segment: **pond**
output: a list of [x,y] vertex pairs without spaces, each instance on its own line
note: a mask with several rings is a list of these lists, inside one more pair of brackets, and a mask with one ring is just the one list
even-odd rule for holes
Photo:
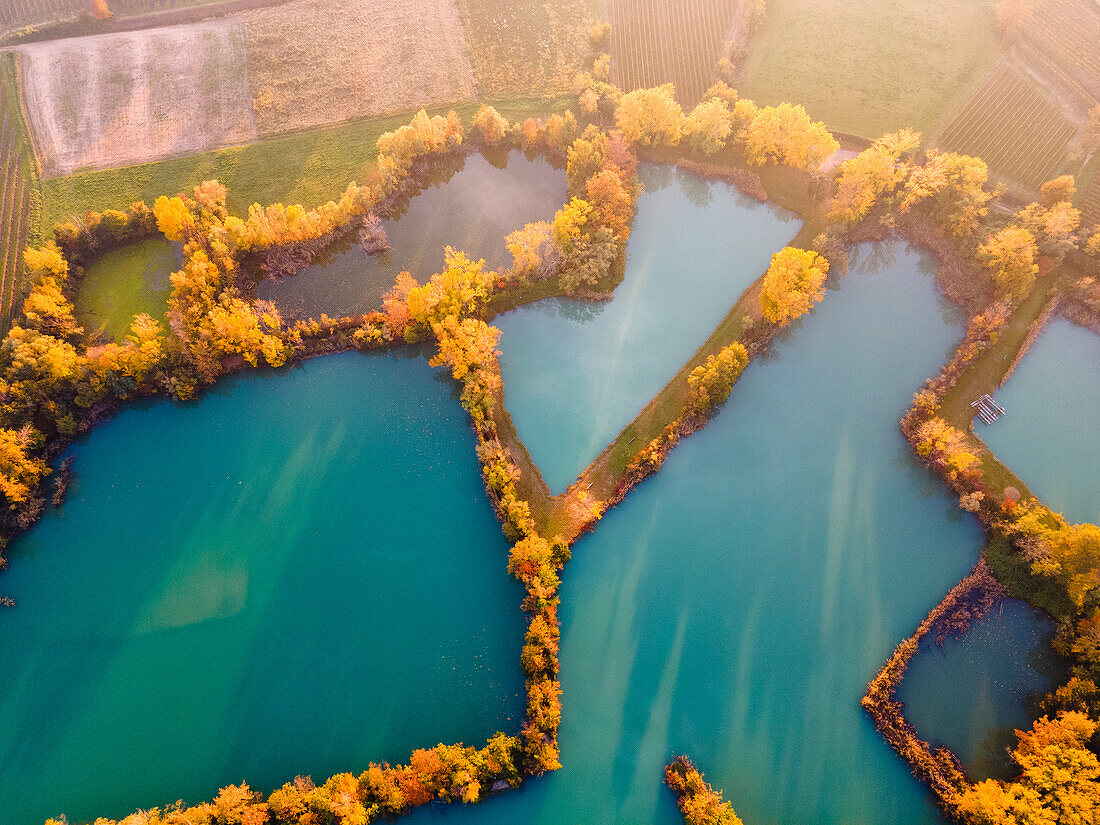
[[182,266],[182,256],[177,247],[160,236],[133,243],[106,253],[89,266],[79,285],[75,300],[76,319],[88,333],[99,332],[106,341],[125,342],[134,316],[144,312],[163,323],[172,289],[170,275]]
[[451,381],[419,358],[351,354],[314,359],[294,369],[230,378],[194,404],[150,403],[128,409],[75,447],[77,478],[66,502],[15,543],[0,588],[19,605],[0,614],[0,823],[36,825],[64,811],[73,823],[99,815],[117,816],[182,798],[193,803],[213,798],[219,787],[244,780],[268,791],[302,773],[322,779],[336,772],[365,769],[369,760],[406,760],[412,749],[449,741],[482,744],[495,730],[518,730],[523,708],[519,652],[523,642],[522,590],[506,573],[507,544],[484,496],[470,428]]
[[639,200],[628,246],[626,275],[610,302],[603,304],[566,300],[543,301],[500,316],[493,323],[501,329],[501,361],[506,403],[520,435],[553,494],[561,493],[659,390],[673,377],[722,320],[744,290],[766,270],[771,257],[795,235],[802,224],[789,212],[751,200],[729,184],[706,181],[668,166],[642,165],[638,171],[645,189]]
[[993,777],[1005,779],[1015,775],[1005,749],[1016,745],[1015,729],[1027,729],[1038,716],[1029,699],[1047,692],[1065,676],[1063,663],[1050,646],[1057,625],[1045,614],[1018,600],[1006,600],[994,606],[989,614],[973,624],[961,639],[946,638],[941,649],[933,639],[926,639],[911,663],[898,695],[906,707],[906,716],[920,736],[936,746],[946,745],[959,757],[972,781]]
[[391,289],[399,272],[407,270],[422,283],[443,266],[443,248],[449,245],[466,252],[471,259],[484,258],[491,269],[511,266],[511,257],[505,246],[506,235],[532,221],[550,220],[566,201],[566,173],[541,157],[532,159],[517,151],[489,155],[473,154],[437,173],[434,181],[424,190],[410,199],[399,217],[382,222],[390,249],[381,255],[367,256],[352,236],[334,243],[309,266],[290,278],[261,280],[256,291],[257,297],[274,301],[283,311],[296,317],[319,317],[321,313],[336,317],[380,309],[382,296]]
[[[673,451],[656,477],[642,484],[575,547],[562,590],[563,770],[475,809],[454,807],[417,813],[410,822],[445,821],[449,824],[680,823],[672,795],[662,784],[663,766],[673,754],[688,753],[749,823],[914,825],[941,822],[925,789],[878,734],[858,703],[868,683],[895,646],[975,563],[982,534],[976,522],[913,456],[897,425],[915,390],[944,363],[960,337],[961,327],[945,322],[927,259],[901,246],[887,243],[872,254],[866,248],[836,292],[776,344],[773,356],[750,365],[718,418]],[[573,368],[581,375],[593,367],[581,359]]]
[[1011,469],[1041,501],[1073,522],[1100,522],[1100,441],[1095,430],[1100,417],[1100,336],[1059,317],[1051,320],[1004,386],[995,392],[995,398],[1008,412],[991,426],[975,423],[976,431],[1001,462]]

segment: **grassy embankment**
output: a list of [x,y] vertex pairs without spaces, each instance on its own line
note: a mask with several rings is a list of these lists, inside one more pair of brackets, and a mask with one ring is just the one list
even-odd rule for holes
[[967,98],[1002,51],[995,35],[994,4],[981,0],[900,0],[887,4],[866,0],[838,4],[829,0],[768,0],[766,20],[752,39],[738,86],[745,95],[764,105],[796,100],[833,130],[870,138],[908,126],[930,135],[942,118]]
[[[216,178],[229,188],[228,205],[232,213],[243,214],[251,203],[297,203],[311,208],[340,195],[351,180],[360,179],[377,154],[376,143],[380,134],[408,123],[414,111],[405,112],[260,140],[255,143],[127,167],[80,173],[44,181],[44,227],[94,211],[123,207],[139,199],[151,204],[159,195],[173,195],[207,179]],[[568,96],[491,101],[505,116],[513,120],[560,111],[568,105]],[[453,108],[468,122],[478,105],[466,103]],[[432,114],[444,114],[450,106],[428,110]]]

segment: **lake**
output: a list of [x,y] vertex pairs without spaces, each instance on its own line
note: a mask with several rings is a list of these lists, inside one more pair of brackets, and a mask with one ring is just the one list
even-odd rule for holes
[[994,395],[1007,414],[988,427],[975,418],[976,432],[1000,460],[1019,477],[1042,502],[1072,522],[1100,522],[1100,442],[1096,429],[1100,416],[1100,336],[1060,317],[1051,320],[1009,379]]
[[[474,808],[453,806],[414,814],[411,823],[446,821],[448,825],[680,823],[672,794],[662,785],[663,767],[673,754],[688,753],[748,824],[942,823],[926,790],[878,734],[858,703],[868,683],[895,646],[975,563],[982,536],[977,523],[936,478],[916,461],[897,426],[914,392],[949,357],[961,334],[956,314],[938,301],[929,259],[897,243],[862,248],[841,287],[777,342],[772,356],[751,364],[718,417],[672,452],[657,476],[645,482],[576,545],[562,587],[563,770]],[[580,379],[599,367],[584,359],[573,366]]]
[[957,755],[973,781],[992,777],[1008,779],[1017,773],[1004,750],[1017,744],[1014,729],[1028,729],[1038,716],[1030,699],[1045,694],[1065,680],[1065,666],[1050,645],[1057,626],[1046,614],[1019,600],[1005,600],[995,605],[989,614],[973,624],[960,639],[946,638],[941,649],[933,639],[926,639],[912,661],[898,694],[906,707],[906,716],[920,736],[936,746],[946,745]]
[[17,609],[0,611],[0,823],[36,825],[64,811],[74,823],[101,815],[116,817],[181,798],[195,803],[212,798],[222,785],[244,781],[267,791],[305,773],[321,781],[336,772],[364,770],[370,760],[406,761],[413,748],[460,741],[481,746],[495,730],[518,730],[524,705],[519,653],[523,642],[522,589],[506,572],[508,546],[485,498],[466,416],[445,371],[429,369],[425,358],[350,353],[308,361],[297,368],[230,378],[192,404],[146,403],[129,408],[73,448],[78,476],[65,503],[13,544],[0,591],[17,599]]
[[500,350],[506,404],[520,435],[553,494],[562,492],[701,346],[746,288],[766,270],[772,255],[792,239],[802,224],[790,212],[749,199],[729,184],[706,181],[671,167],[643,164],[638,172],[645,189],[639,200],[629,242],[625,279],[607,304],[555,299],[522,307],[492,321],[502,330]]
[[367,256],[352,236],[337,241],[316,258],[315,262],[290,278],[261,280],[256,291],[257,297],[274,301],[285,313],[298,317],[319,317],[321,313],[336,317],[380,309],[382,296],[393,287],[397,274],[405,269],[422,283],[443,267],[443,249],[447,244],[465,252],[472,259],[484,258],[490,268],[509,268],[513,260],[505,245],[506,235],[532,221],[550,220],[566,201],[566,175],[541,156],[530,159],[519,151],[469,155],[457,165],[449,159],[424,190],[407,201],[400,215],[382,222],[390,249],[381,255]]

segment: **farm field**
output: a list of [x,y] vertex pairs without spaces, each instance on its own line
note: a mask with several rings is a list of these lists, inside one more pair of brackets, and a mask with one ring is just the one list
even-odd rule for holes
[[[261,140],[251,144],[122,168],[87,172],[43,181],[44,208],[43,225],[48,227],[89,211],[99,211],[140,200],[150,203],[159,195],[181,192],[204,180],[215,178],[229,186],[229,210],[242,214],[251,203],[300,203],[312,208],[340,194],[350,180],[360,178],[377,154],[376,141],[382,133],[409,122],[411,111],[392,115],[360,120],[338,126]],[[560,98],[494,103],[504,116],[517,120],[564,109],[566,100]],[[476,108],[472,103],[452,107],[468,120]],[[429,108],[431,114],[445,113],[448,107]]]
[[1066,161],[1066,148],[1076,129],[1059,106],[1044,95],[1034,81],[1006,61],[1002,61],[939,136],[938,142],[945,148],[982,157],[994,173],[1014,182],[1036,187],[1060,173]]
[[0,33],[35,25],[39,25],[73,18],[88,8],[87,0],[5,0],[0,5]]
[[1084,88],[1094,101],[1100,98],[1100,5],[1093,0],[1039,0],[1033,7],[1027,20],[1022,24],[1020,32],[1023,43],[1029,47],[1027,56],[1050,62],[1056,62],[1058,67]]
[[588,32],[602,16],[602,4],[596,0],[456,0],[465,21],[471,61],[479,95],[490,98],[502,98],[535,94],[556,94],[569,90],[588,50]]
[[247,74],[251,87],[259,133],[271,134],[412,108],[474,98],[474,87],[462,22],[453,0],[305,0],[276,8],[252,12],[242,16],[247,37]]
[[18,101],[15,71],[15,54],[0,54],[0,332],[5,333],[10,326],[14,305],[22,299],[20,276],[22,269],[22,251],[30,237],[37,235],[39,206],[37,175]]
[[744,95],[764,105],[790,101],[802,103],[813,117],[823,119],[830,129],[871,138],[907,125],[930,134],[944,115],[961,103],[1001,52],[995,33],[993,7],[984,0],[901,0],[886,5],[872,0],[853,0],[839,5],[831,0],[768,0],[766,19],[750,43],[739,86]]
[[1100,154],[1096,154],[1083,172],[1079,179],[1080,186],[1077,198],[1077,205],[1082,211],[1084,220],[1088,223],[1100,224]]
[[64,174],[83,168],[105,168],[252,140],[256,137],[245,57],[245,30],[239,21],[229,19],[136,32],[111,34],[27,45],[17,49],[23,56],[23,87],[32,132],[45,177]]
[[739,0],[687,0],[683,2],[668,0],[609,0],[608,8],[611,25],[612,81],[625,91],[674,82],[681,105],[694,106],[716,79],[715,68],[738,10]]

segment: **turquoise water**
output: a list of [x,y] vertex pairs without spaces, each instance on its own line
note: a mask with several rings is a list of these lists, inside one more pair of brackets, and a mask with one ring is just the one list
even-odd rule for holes
[[322,779],[338,771],[364,770],[369,760],[405,760],[413,748],[460,740],[481,745],[495,729],[516,730],[523,710],[518,655],[522,642],[521,589],[505,573],[507,545],[484,497],[469,427],[450,382],[419,358],[346,354],[309,361],[296,369],[231,378],[193,404],[152,403],[127,410],[74,448],[78,477],[63,508],[52,511],[11,549],[11,569],[0,577],[0,591],[18,599],[18,608],[0,613],[0,823],[35,825],[64,811],[72,822],[172,802],[209,800],[224,784],[243,781],[268,790],[303,773]]
[[[662,784],[663,766],[674,753],[688,753],[752,825],[939,823],[929,795],[876,732],[858,704],[866,686],[893,648],[973,565],[982,535],[976,523],[912,456],[896,425],[916,388],[938,370],[960,338],[960,327],[945,322],[926,259],[896,244],[863,253],[842,286],[776,344],[773,356],[750,365],[718,418],[673,451],[658,476],[645,482],[575,547],[562,590],[563,770],[474,808],[452,807],[414,814],[415,825],[439,819],[454,825],[679,823],[672,796]],[[573,366],[578,373],[600,368],[581,361]]]
[[642,165],[639,175],[646,189],[639,200],[629,243],[626,276],[609,303],[601,304],[564,300],[546,301],[518,309],[493,321],[502,330],[501,361],[506,403],[523,440],[553,493],[562,492],[698,349],[740,296],[766,269],[771,257],[796,234],[801,224],[789,212],[750,200],[729,184],[709,182],[664,166]]
[[437,171],[431,185],[404,204],[400,216],[383,222],[390,250],[382,255],[367,256],[352,236],[334,244],[310,266],[288,279],[260,281],[256,296],[274,301],[285,311],[297,317],[318,317],[322,312],[334,317],[380,309],[382,296],[392,287],[398,273],[405,269],[422,282],[443,267],[443,248],[449,245],[466,252],[471,259],[484,258],[491,268],[510,267],[512,260],[505,246],[506,235],[532,221],[550,220],[566,200],[566,174],[542,158],[529,159],[520,151],[505,153],[475,154]]
[[1051,321],[1004,386],[995,392],[995,398],[1008,413],[989,427],[976,419],[975,430],[987,445],[1044,503],[1073,522],[1100,522],[1100,440],[1097,436],[1097,423],[1100,419],[1100,336],[1059,317]]
[[1014,774],[1004,749],[1016,745],[1013,729],[1027,729],[1038,716],[1029,698],[1050,691],[1064,675],[1064,666],[1050,646],[1056,625],[1047,615],[1018,600],[1007,600],[996,605],[989,615],[974,623],[960,640],[948,636],[938,648],[934,639],[925,640],[910,666],[898,695],[906,707],[906,715],[921,737],[935,745],[946,745],[961,759],[971,779],[1008,778]]

